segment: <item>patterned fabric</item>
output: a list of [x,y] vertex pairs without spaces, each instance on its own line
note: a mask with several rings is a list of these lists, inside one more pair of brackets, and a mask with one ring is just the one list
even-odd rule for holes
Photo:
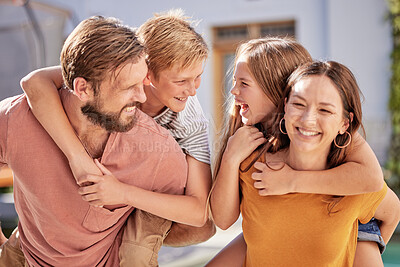
[[179,145],[185,153],[204,163],[210,164],[210,154],[208,136],[208,122],[205,116],[198,100],[196,96],[188,97],[185,109],[179,113],[175,112],[168,108],[154,118],[154,120],[164,128],[168,129]]

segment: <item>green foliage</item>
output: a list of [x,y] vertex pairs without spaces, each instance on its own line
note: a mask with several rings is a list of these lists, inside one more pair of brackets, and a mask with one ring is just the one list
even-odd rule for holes
[[13,187],[12,186],[10,187],[6,187],[0,188],[0,194],[3,193],[9,193],[13,192]]
[[391,87],[389,104],[389,108],[391,113],[392,125],[392,131],[391,144],[389,154],[389,159],[386,165],[389,177],[388,182],[393,189],[399,193],[400,191],[400,0],[387,0],[389,11],[389,18],[392,26],[393,44],[393,51],[391,56],[392,60],[392,68]]

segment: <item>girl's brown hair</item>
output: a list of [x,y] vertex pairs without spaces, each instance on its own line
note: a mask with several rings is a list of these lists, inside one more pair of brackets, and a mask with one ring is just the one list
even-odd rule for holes
[[[258,85],[273,103],[277,106],[282,98],[284,90],[286,86],[288,77],[301,64],[312,61],[310,54],[303,46],[293,39],[288,37],[266,37],[263,38],[251,40],[239,46],[236,53],[235,64],[239,57],[246,55],[248,67]],[[218,143],[220,147],[216,157],[214,166],[213,179],[217,176],[221,162],[223,154],[226,148],[227,141],[239,128],[243,126],[239,113],[240,107],[235,105],[232,95],[227,102],[228,109],[225,113],[225,119],[223,130],[220,134],[220,140]]]

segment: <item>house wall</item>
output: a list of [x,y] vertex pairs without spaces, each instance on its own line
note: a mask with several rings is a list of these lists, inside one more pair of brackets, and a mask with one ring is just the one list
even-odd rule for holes
[[[196,19],[201,19],[200,23],[196,28],[206,39],[208,43],[212,48],[212,28],[218,26],[289,20],[296,20],[296,37],[310,52],[315,59],[333,59],[345,64],[353,71],[365,96],[363,107],[367,139],[382,163],[385,161],[390,138],[390,122],[387,106],[389,92],[391,37],[389,22],[385,20],[386,12],[386,4],[384,0],[282,0],[278,1],[270,0],[221,0],[215,1],[207,0],[199,1],[177,0],[149,0],[135,5],[135,1],[125,0],[114,1],[102,0],[42,0],[41,2],[52,4],[72,11],[73,17],[67,21],[64,31],[66,36],[79,21],[92,15],[114,16],[121,19],[124,23],[134,26],[140,25],[155,12],[177,7],[184,9],[186,14]],[[214,132],[213,119],[215,108],[213,104],[213,90],[222,90],[213,86],[214,74],[212,70],[212,54],[203,75],[202,85],[198,90],[198,95],[203,108],[211,123],[211,138]],[[4,38],[0,30],[0,79],[4,79],[7,71],[7,79],[15,79],[14,84],[22,77],[20,71],[16,77],[12,77],[13,72],[17,73],[17,70],[10,71],[10,64],[14,59],[10,57],[10,52],[4,52],[11,47],[9,42],[6,47],[2,46]],[[22,55],[28,62],[32,52],[15,52],[22,45],[15,45],[13,53]],[[0,99],[10,95],[8,88],[0,87]],[[36,67],[32,63],[15,69],[23,69],[24,73]],[[58,43],[59,36],[51,35],[48,39]],[[6,22],[0,18],[0,28]],[[25,40],[15,40],[15,44],[23,42]],[[14,86],[13,95],[18,87]]]

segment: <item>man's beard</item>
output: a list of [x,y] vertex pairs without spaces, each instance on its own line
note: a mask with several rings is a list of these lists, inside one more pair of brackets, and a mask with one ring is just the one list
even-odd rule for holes
[[[87,116],[88,120],[92,122],[93,124],[98,125],[104,129],[109,132],[126,132],[132,129],[136,122],[136,110],[138,106],[138,103],[131,103],[124,106],[119,113],[105,113],[101,112],[99,107],[98,100],[93,102],[89,103],[82,107],[81,108],[82,113]],[[136,105],[135,113],[128,122],[124,123],[120,122],[120,117],[123,110],[127,107],[131,107]]]

